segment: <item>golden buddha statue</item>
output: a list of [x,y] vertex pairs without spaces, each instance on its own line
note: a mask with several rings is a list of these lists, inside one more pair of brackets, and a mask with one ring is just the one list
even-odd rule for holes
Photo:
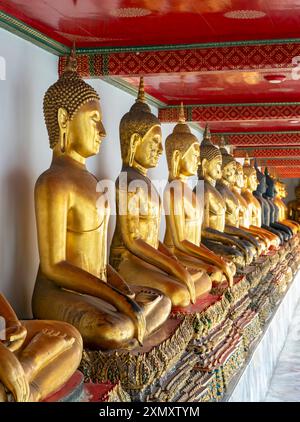
[[288,208],[286,204],[284,203],[283,199],[286,198],[287,194],[286,188],[285,184],[281,181],[276,179],[275,184],[275,194],[274,203],[277,207],[279,212],[278,215],[278,221],[283,224],[289,227],[292,231],[294,235],[298,233],[300,229],[300,224],[292,220],[288,219]]
[[[183,107],[181,103],[180,115],[178,124],[174,128],[173,133],[168,136],[165,144],[167,161],[169,172],[169,183],[164,193],[164,200],[166,219],[166,230],[164,242],[170,251],[175,254],[182,264],[188,267],[194,267],[207,272],[210,276],[213,283],[218,283],[224,281],[224,273],[227,278],[230,286],[233,282],[232,272],[230,266],[220,257],[201,244],[202,209],[197,197],[188,185],[187,181],[189,177],[197,174],[200,155],[200,146],[196,137],[191,132],[189,126],[186,124]],[[206,289],[210,290],[209,282]]]
[[102,141],[105,135],[98,95],[94,89],[80,78],[76,71],[76,60],[73,52],[65,71],[56,82],[47,91],[44,98],[44,114],[53,155],[51,167],[38,178],[35,188],[35,203],[40,261],[40,265],[32,300],[33,315],[38,318],[66,321],[75,326],[82,335],[84,344],[90,348],[99,349],[127,349],[133,347],[160,326],[168,317],[171,307],[170,299],[155,290],[129,287],[107,262],[107,229],[109,214],[109,205],[104,193],[97,190],[97,178],[86,169],[86,159],[98,153]]
[[288,208],[288,217],[294,221],[299,222],[300,222],[300,183],[295,189],[295,199],[291,201],[289,201],[287,206]]
[[261,246],[255,237],[250,233],[245,231],[239,227],[239,202],[232,190],[232,186],[234,185],[236,178],[236,161],[232,155],[228,153],[224,145],[220,149],[222,156],[222,178],[216,182],[216,187],[224,199],[226,207],[225,220],[225,233],[238,237],[247,249],[249,258],[247,263],[250,264],[254,258],[261,254]]
[[161,125],[157,117],[151,113],[150,107],[145,102],[143,79],[141,77],[138,98],[128,113],[123,116],[120,123],[120,141],[123,164],[122,171],[116,182],[117,221],[110,252],[110,261],[112,265],[130,285],[152,286],[170,297],[173,306],[184,307],[195,301],[198,296],[210,290],[211,282],[207,274],[202,270],[188,270],[164,244],[159,241],[159,232],[161,216],[161,201],[159,195],[151,181],[147,176],[148,169],[155,167],[163,150],[162,143]]
[[233,262],[241,269],[245,266],[249,259],[248,250],[235,236],[225,233],[225,224],[226,204],[221,194],[216,188],[216,183],[222,176],[222,156],[219,148],[213,145],[211,141],[211,137],[208,125],[206,125],[203,140],[200,146],[200,165],[198,173],[199,179],[198,184],[204,183],[204,216],[202,228],[202,240],[205,245],[217,254]]
[[40,401],[60,389],[69,379],[79,366],[82,354],[82,340],[78,331],[72,326],[63,322],[51,321],[20,321],[10,305],[2,294],[0,294],[0,317],[5,323],[5,331],[0,333],[0,402],[13,400],[19,402],[34,401]]
[[249,212],[250,220],[250,228],[253,229],[259,228],[261,233],[267,238],[272,246],[278,247],[280,243],[279,237],[274,233],[262,227],[262,210],[261,205],[259,201],[252,193],[256,190],[258,186],[258,182],[256,170],[253,166],[250,165],[250,161],[247,155],[245,159],[243,167],[244,181],[244,186],[241,193],[243,197],[247,203]]
[[264,235],[263,231],[261,231],[259,227],[251,226],[250,212],[248,207],[248,203],[242,195],[242,190],[244,187],[244,182],[245,184],[244,177],[243,168],[242,164],[236,161],[236,174],[235,181],[232,187],[232,191],[235,195],[239,203],[239,224],[242,229],[249,232],[260,240],[261,250],[262,252],[266,252],[270,248],[271,244],[269,238]]

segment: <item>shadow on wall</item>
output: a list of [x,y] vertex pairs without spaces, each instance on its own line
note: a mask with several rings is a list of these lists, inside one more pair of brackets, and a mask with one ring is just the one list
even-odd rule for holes
[[33,205],[33,198],[32,185],[30,175],[27,169],[17,168],[11,170],[4,181],[6,190],[5,194],[4,209],[4,217],[6,222],[5,235],[8,259],[6,263],[6,278],[9,284],[7,288],[13,295],[10,300],[14,308],[17,309],[20,316],[27,316],[31,314],[30,304],[31,302],[32,288],[34,281],[29,279],[30,275],[30,268],[35,260],[32,251],[32,238],[35,233],[34,219],[32,217],[34,212]]

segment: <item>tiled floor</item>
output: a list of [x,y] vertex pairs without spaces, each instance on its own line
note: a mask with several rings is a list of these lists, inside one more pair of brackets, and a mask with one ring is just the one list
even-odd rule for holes
[[272,402],[300,402],[300,301],[299,301],[293,317],[293,321],[289,329],[289,332],[284,346],[278,360],[265,401]]

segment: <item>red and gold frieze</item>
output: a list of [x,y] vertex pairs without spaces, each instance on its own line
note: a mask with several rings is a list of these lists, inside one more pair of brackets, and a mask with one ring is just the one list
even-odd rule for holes
[[[294,56],[300,56],[300,44],[292,42],[288,43],[279,43],[251,45],[241,45],[208,47],[172,49],[172,46],[164,46],[163,50],[153,47],[146,51],[141,51],[117,52],[110,51],[108,52],[89,54],[88,56],[90,77],[106,75],[141,75],[165,73],[220,71],[228,70],[279,69],[289,69],[293,67],[292,63]],[[86,60],[82,54],[78,56],[79,64],[82,60]],[[97,63],[104,63],[99,67]],[[64,58],[59,59],[64,62]]]
[[[252,121],[275,120],[283,120],[300,118],[300,103],[275,103],[261,104],[258,103],[254,104],[230,104],[208,105],[191,105],[186,107],[188,116],[190,121],[197,122],[239,121]],[[179,107],[168,107],[159,109],[159,119],[163,122],[177,122],[179,117]]]
[[218,143],[221,136],[225,135],[227,140],[230,145],[239,146],[251,147],[260,146],[295,146],[300,145],[300,132],[294,132],[290,132],[256,133],[240,133],[218,134],[212,134],[213,142]]
[[257,162],[259,166],[270,167],[277,167],[275,168],[281,167],[285,167],[283,168],[290,167],[299,167],[300,169],[300,156],[299,159],[258,159]]
[[258,149],[253,148],[241,149],[239,148],[235,149],[233,153],[235,157],[245,158],[247,153],[250,157],[260,158],[264,158],[287,157],[300,157],[300,147],[298,148],[256,148]]

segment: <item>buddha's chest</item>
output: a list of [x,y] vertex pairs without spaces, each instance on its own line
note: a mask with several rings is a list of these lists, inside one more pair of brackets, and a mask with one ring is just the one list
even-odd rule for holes
[[77,183],[70,195],[68,214],[67,218],[68,230],[75,232],[82,233],[95,231],[100,229],[108,219],[110,214],[110,208],[107,194],[101,187],[93,177],[84,177],[81,183]]
[[192,225],[201,226],[203,212],[200,204],[195,194],[190,190],[191,191],[186,192],[186,193],[183,198],[183,203],[184,215],[186,224]]
[[209,209],[209,213],[212,215],[222,216],[225,214],[226,206],[225,202],[222,196],[218,191],[216,188],[209,186],[205,191],[205,202],[208,202]]

